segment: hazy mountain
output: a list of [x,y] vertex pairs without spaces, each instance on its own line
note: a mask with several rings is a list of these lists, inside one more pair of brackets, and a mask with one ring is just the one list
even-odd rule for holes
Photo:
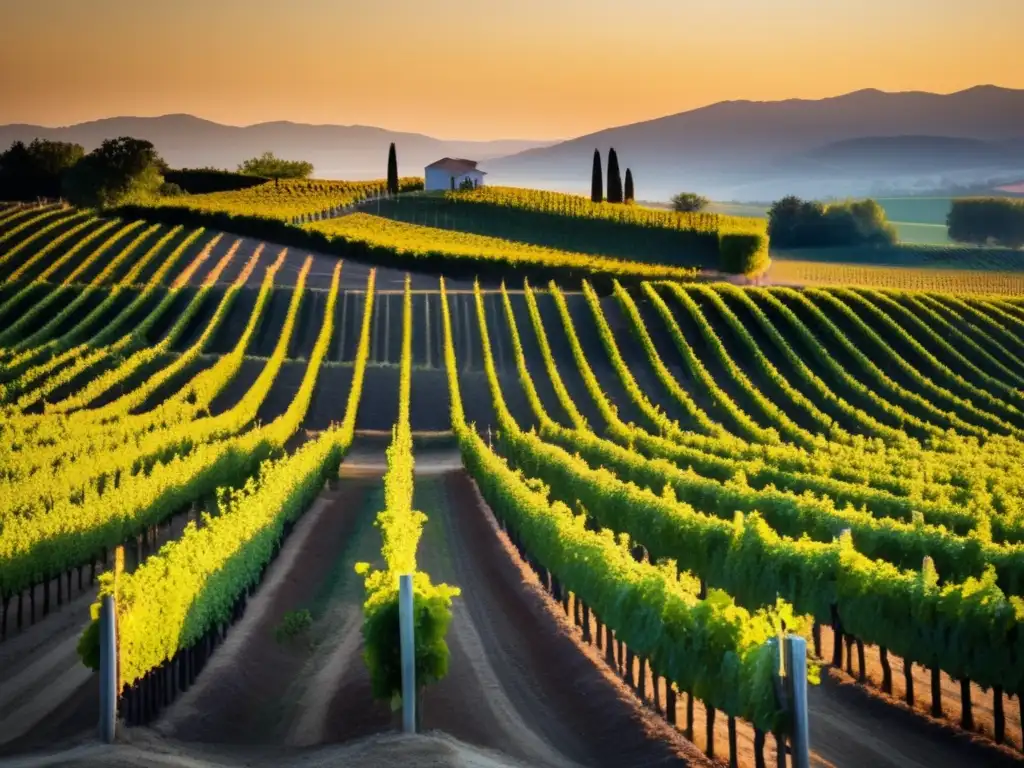
[[116,117],[57,128],[26,125],[0,126],[0,147],[5,149],[15,140],[29,141],[38,138],[76,142],[90,151],[107,138],[130,136],[151,141],[166,161],[174,167],[220,167],[233,169],[243,160],[268,150],[284,158],[308,160],[314,164],[317,176],[328,178],[384,178],[388,147],[393,140],[398,151],[399,171],[404,175],[422,175],[424,166],[445,156],[485,160],[552,143],[526,140],[458,141],[442,140],[419,134],[398,132],[367,126],[311,125],[288,122],[272,122],[243,127],[228,126],[182,114],[148,118]]
[[858,194],[869,184],[914,186],[933,177],[994,174],[1024,170],[1024,162],[1011,143],[1024,141],[1024,90],[980,86],[949,95],[916,92],[890,93],[870,89],[821,100],[796,99],[774,102],[730,101],[648,121],[608,129],[544,148],[537,148],[482,163],[492,182],[520,183],[526,180],[545,185],[574,184],[582,191],[589,188],[592,150],[615,147],[621,165],[633,169],[640,196],[662,198],[682,189],[704,192],[722,199],[754,193],[757,200],[801,186],[818,190],[803,195]]
[[151,140],[171,166],[234,168],[242,160],[268,150],[288,159],[306,159],[314,164],[317,176],[328,178],[379,178],[384,175],[388,144],[396,141],[401,174],[422,175],[424,165],[446,156],[474,158],[488,174],[488,183],[525,185],[589,193],[592,150],[616,147],[621,167],[632,168],[640,199],[665,200],[680,190],[697,191],[717,199],[770,200],[789,193],[812,197],[909,192],[1024,179],[1024,91],[980,85],[948,96],[920,92],[886,93],[871,89],[819,100],[789,100],[773,102],[729,101],[653,120],[608,129],[560,143],[520,140],[478,142],[445,140],[365,126],[310,125],[275,121],[244,127],[226,126],[184,114],[149,118],[117,117],[60,128],[14,125],[0,127],[0,149],[17,139],[47,138],[78,142],[90,150],[105,138],[128,135]]
[[1009,142],[992,142],[944,136],[893,136],[850,139],[832,143],[804,153],[779,160],[777,165],[791,170],[798,167],[806,168],[810,172],[832,173],[838,170],[852,174],[879,173],[931,172],[937,168],[946,170],[1020,165],[1024,158],[1024,148]]

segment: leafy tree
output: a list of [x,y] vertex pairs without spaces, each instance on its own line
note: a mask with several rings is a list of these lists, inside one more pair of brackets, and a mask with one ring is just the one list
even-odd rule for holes
[[803,202],[798,196],[790,195],[773,202],[768,214],[770,235],[776,243],[791,241],[794,237],[800,221]]
[[692,213],[699,212],[705,209],[710,203],[709,199],[696,193],[684,192],[676,195],[671,198],[672,207],[676,212],[685,213]]
[[387,190],[389,195],[397,195],[399,191],[399,180],[395,142],[391,142],[389,150],[387,172]]
[[157,195],[164,182],[161,170],[165,165],[150,142],[129,137],[120,137],[104,141],[99,148],[88,154],[69,171],[64,180],[63,189],[67,198],[75,204],[90,207],[105,207],[143,200]]
[[76,144],[35,139],[27,148],[23,142],[16,142],[5,152],[0,154],[0,199],[30,200],[42,197],[55,198],[61,196],[61,184],[65,174],[84,157],[84,149]]
[[1024,247],[1024,201],[1007,198],[968,198],[955,200],[947,217],[948,235],[953,241],[983,245],[993,242],[997,245],[1013,248]]
[[770,209],[768,231],[773,244],[780,247],[818,247],[892,244],[896,239],[895,229],[887,222],[884,209],[872,199],[826,205],[816,201],[806,201],[794,196],[788,196],[775,202]]
[[592,187],[591,198],[593,202],[598,203],[602,202],[604,198],[603,185],[603,176],[601,164],[601,158],[599,150],[595,149],[594,151],[592,173]]
[[304,161],[290,161],[276,157],[273,153],[268,151],[257,157],[245,161],[237,167],[240,173],[274,179],[278,184],[280,179],[306,179],[314,172],[314,167],[311,163]]
[[631,170],[627,167],[625,177],[624,200],[627,203],[633,202],[635,198],[634,187],[634,182]]
[[612,147],[609,151],[607,172],[608,176],[607,189],[607,200],[611,203],[623,203],[623,191],[622,180],[617,157],[616,151]]
[[32,161],[25,143],[18,141],[11,144],[9,149],[0,156],[0,198],[12,200],[28,200],[35,198],[26,179],[31,175]]

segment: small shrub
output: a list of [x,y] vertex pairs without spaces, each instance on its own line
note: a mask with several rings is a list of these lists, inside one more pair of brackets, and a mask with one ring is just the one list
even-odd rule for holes
[[277,627],[275,631],[275,637],[278,643],[284,643],[292,641],[300,635],[308,631],[312,624],[312,616],[308,609],[297,610],[286,613],[281,622]]
[[185,194],[183,189],[177,184],[165,181],[159,188],[159,194],[164,197],[176,197]]
[[681,213],[694,213],[702,211],[708,206],[710,202],[708,198],[695,193],[684,192],[676,195],[671,198],[671,202],[674,210]]

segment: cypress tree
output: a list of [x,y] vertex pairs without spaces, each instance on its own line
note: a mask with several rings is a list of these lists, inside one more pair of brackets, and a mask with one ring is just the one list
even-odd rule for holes
[[397,162],[395,142],[391,142],[389,150],[387,172],[387,190],[389,195],[394,195],[398,194],[399,188]]
[[608,155],[607,184],[607,199],[609,203],[622,203],[623,199],[622,179],[615,150],[611,148]]
[[625,177],[624,200],[626,202],[632,202],[634,199],[634,183],[632,174],[630,169],[627,167]]
[[598,203],[603,202],[603,177],[599,150],[595,148],[593,158],[592,181],[592,187],[591,198],[593,202]]

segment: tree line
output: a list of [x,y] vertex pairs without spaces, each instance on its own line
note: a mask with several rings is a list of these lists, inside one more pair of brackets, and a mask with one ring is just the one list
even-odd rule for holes
[[304,161],[291,161],[277,158],[270,152],[243,162],[236,173],[214,169],[172,171],[151,142],[131,137],[120,137],[106,140],[88,154],[80,144],[37,139],[28,144],[18,140],[0,155],[0,200],[66,199],[73,204],[93,208],[104,208],[189,192],[208,192],[247,186],[272,179],[307,178],[313,173],[313,165]]
[[873,199],[826,204],[816,201],[803,200],[795,196],[787,196],[773,203],[768,214],[768,232],[773,245],[781,248],[830,247],[859,245],[876,246],[896,243],[897,236],[895,228],[887,221],[884,209]]
[[[873,199],[826,204],[788,196],[773,203],[769,212],[769,234],[775,246],[788,248],[863,245],[871,246],[890,245],[897,241],[897,234],[893,225],[887,221],[884,209]],[[1024,247],[1024,201],[1010,198],[965,198],[953,200],[947,218],[948,236],[955,242],[985,246],[990,245],[1015,249]]]

